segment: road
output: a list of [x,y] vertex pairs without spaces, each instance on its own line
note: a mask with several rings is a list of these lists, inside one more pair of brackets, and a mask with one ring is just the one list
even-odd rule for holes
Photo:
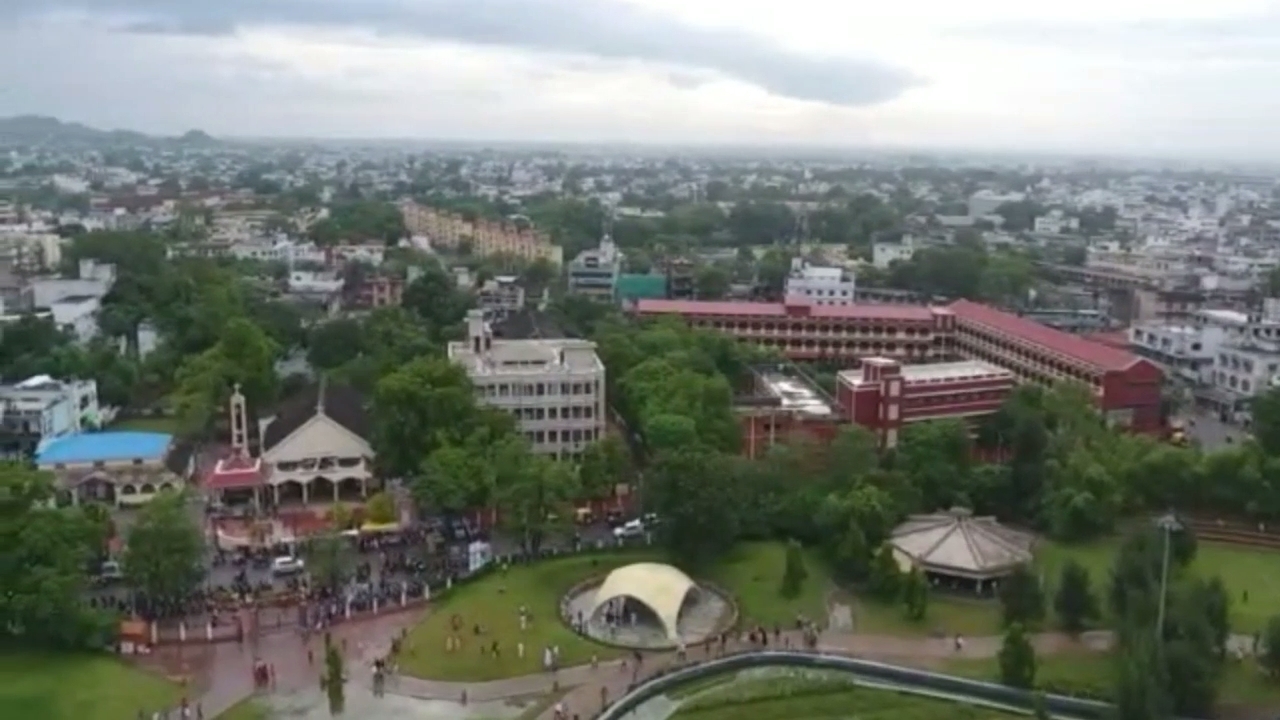
[[1216,414],[1205,412],[1196,412],[1187,416],[1184,420],[1189,436],[1198,442],[1204,450],[1211,451],[1219,449],[1241,441],[1247,436],[1247,432],[1244,428],[1223,423]]

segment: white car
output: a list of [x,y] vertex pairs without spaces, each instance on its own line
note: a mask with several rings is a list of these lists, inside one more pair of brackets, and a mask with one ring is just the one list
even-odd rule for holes
[[613,533],[615,538],[620,540],[623,539],[642,537],[646,531],[643,521],[639,519],[634,519],[614,528]]
[[271,570],[272,574],[277,575],[288,575],[302,572],[305,568],[304,561],[300,558],[289,556],[280,556],[273,559]]

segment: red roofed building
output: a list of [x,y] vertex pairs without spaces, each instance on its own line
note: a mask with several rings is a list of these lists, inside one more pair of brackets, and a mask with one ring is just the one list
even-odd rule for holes
[[1162,429],[1161,404],[1162,372],[1156,365],[1130,352],[1056,330],[1027,319],[967,300],[959,300],[949,306],[956,318],[955,347],[960,356],[988,361],[1013,373],[1020,381],[1047,384],[1060,380],[1080,381],[1091,388],[1099,407],[1112,423],[1142,432],[1156,432]]
[[692,326],[726,332],[742,340],[777,349],[792,360],[855,360],[870,356],[890,357],[916,363],[945,358],[954,353],[951,344],[955,319],[950,309],[919,306],[868,304],[838,305],[817,305],[807,300],[789,298],[786,302],[774,303],[644,299],[635,302],[634,311],[642,317],[681,316]]
[[856,367],[864,357],[884,357],[907,365],[962,359],[982,360],[1010,372],[1019,381],[1047,384],[1067,379],[1081,382],[1091,387],[1100,408],[1112,422],[1144,433],[1161,431],[1161,371],[1156,365],[1130,352],[1059,331],[1036,322],[965,299],[944,307],[866,304],[844,305],[814,305],[804,300],[791,298],[782,303],[731,302],[642,299],[633,304],[634,313],[643,317],[682,316],[691,326],[727,332],[740,340],[778,349],[789,359],[801,361],[824,360],[845,362]]
[[957,418],[975,421],[997,411],[1016,385],[1013,373],[992,364],[976,360],[904,366],[893,360],[873,357],[864,359],[861,369],[841,371],[837,376],[837,400],[840,411],[846,419],[875,432],[884,447],[894,447],[903,426],[915,422]]

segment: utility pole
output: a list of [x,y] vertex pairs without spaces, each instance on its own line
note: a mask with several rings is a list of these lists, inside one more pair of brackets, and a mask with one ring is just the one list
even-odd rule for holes
[[1156,629],[1157,644],[1163,645],[1163,633],[1167,596],[1168,577],[1170,558],[1171,534],[1181,529],[1181,524],[1171,511],[1156,520],[1156,526],[1163,531],[1164,539],[1161,580],[1158,609],[1158,615]]

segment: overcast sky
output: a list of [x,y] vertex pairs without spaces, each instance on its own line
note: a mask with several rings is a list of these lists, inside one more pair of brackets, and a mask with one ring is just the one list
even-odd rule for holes
[[40,113],[89,124],[173,134],[197,127],[219,136],[421,138],[688,143],[754,143],[1106,152],[1280,159],[1280,3],[1251,0],[1079,0],[1063,3],[1016,0],[529,0],[0,0],[0,114]]

